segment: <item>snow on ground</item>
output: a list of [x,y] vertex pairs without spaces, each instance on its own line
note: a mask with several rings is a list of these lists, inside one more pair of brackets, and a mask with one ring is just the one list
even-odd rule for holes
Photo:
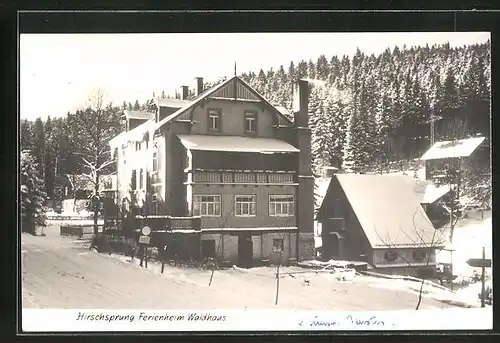
[[[461,277],[469,277],[473,275],[474,270],[480,273],[480,268],[474,268],[467,265],[466,261],[471,258],[482,258],[482,247],[485,247],[486,258],[491,258],[492,254],[492,228],[491,211],[484,211],[484,218],[481,218],[481,212],[469,212],[469,218],[460,220],[454,230],[453,240],[453,244],[448,244],[447,249],[454,249],[452,255],[453,271],[454,275]],[[450,253],[444,250],[437,253],[436,258],[438,262],[445,263],[450,263]]]
[[[485,246],[485,254],[486,258],[492,258],[492,230],[491,211],[484,211],[484,218],[480,211],[467,213],[470,217],[460,220],[454,231],[453,242],[445,248],[456,250],[452,252],[453,274],[457,276],[457,281],[470,279],[474,275],[474,271],[479,274],[481,273],[481,268],[474,268],[469,266],[466,261],[471,258],[482,258],[482,247]],[[460,289],[456,293],[459,298],[470,303],[478,303],[478,295],[481,289],[481,283],[477,282]],[[444,250],[437,252],[436,257],[437,262],[446,263],[450,263],[450,253]],[[486,267],[487,284],[491,284],[491,269]]]
[[[418,300],[417,294],[407,289],[390,289],[379,285],[388,281],[359,275],[352,281],[339,281],[333,274],[317,273],[297,267],[280,267],[278,306],[274,304],[276,297],[276,268],[266,267],[249,269],[233,268],[215,271],[210,285],[211,272],[190,268],[165,267],[164,273],[160,274],[160,263],[150,262],[147,269],[139,267],[139,260],[119,255],[100,254],[88,249],[88,243],[71,237],[61,237],[55,225],[46,229],[47,236],[42,237],[23,234],[21,244],[23,299],[23,307],[36,308],[149,308],[154,309],[177,308],[266,308],[354,311],[414,309]],[[424,296],[421,309],[431,309],[455,307],[456,306]]]

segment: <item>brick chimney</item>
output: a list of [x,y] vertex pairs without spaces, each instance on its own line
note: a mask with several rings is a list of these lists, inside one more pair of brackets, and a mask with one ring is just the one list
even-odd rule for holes
[[187,86],[181,86],[181,100],[186,100],[188,98],[189,94],[189,87]]
[[298,183],[296,216],[298,231],[297,249],[298,253],[298,260],[308,260],[314,258],[314,178],[311,167],[311,131],[309,127],[308,98],[309,100],[309,83],[305,80],[299,80],[294,88],[294,124],[297,146],[300,151],[298,156],[297,177]]
[[196,80],[195,91],[195,96],[197,96],[203,92],[203,78],[201,77],[196,77],[195,80]]

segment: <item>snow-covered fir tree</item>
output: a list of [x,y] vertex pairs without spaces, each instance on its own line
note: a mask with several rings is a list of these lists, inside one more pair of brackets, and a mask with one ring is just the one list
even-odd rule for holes
[[36,226],[46,226],[46,207],[45,209],[46,194],[44,188],[43,180],[39,173],[38,166],[34,158],[28,150],[21,151],[20,170],[20,193],[21,215],[21,228],[23,232],[35,233]]

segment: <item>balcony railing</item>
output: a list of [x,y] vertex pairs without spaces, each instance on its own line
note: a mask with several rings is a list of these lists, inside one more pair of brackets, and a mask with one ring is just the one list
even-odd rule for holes
[[295,172],[277,171],[276,172],[250,171],[224,171],[202,170],[194,170],[192,181],[202,183],[233,183],[237,184],[239,183],[246,184],[250,183],[275,184],[292,184],[296,182]]

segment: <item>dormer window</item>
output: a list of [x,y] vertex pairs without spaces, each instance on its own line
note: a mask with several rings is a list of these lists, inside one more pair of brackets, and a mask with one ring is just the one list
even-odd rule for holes
[[244,116],[244,127],[245,133],[256,133],[257,131],[257,112],[253,111],[245,111]]
[[208,125],[208,130],[211,131],[220,131],[221,127],[221,109],[208,109],[208,119],[207,117]]

